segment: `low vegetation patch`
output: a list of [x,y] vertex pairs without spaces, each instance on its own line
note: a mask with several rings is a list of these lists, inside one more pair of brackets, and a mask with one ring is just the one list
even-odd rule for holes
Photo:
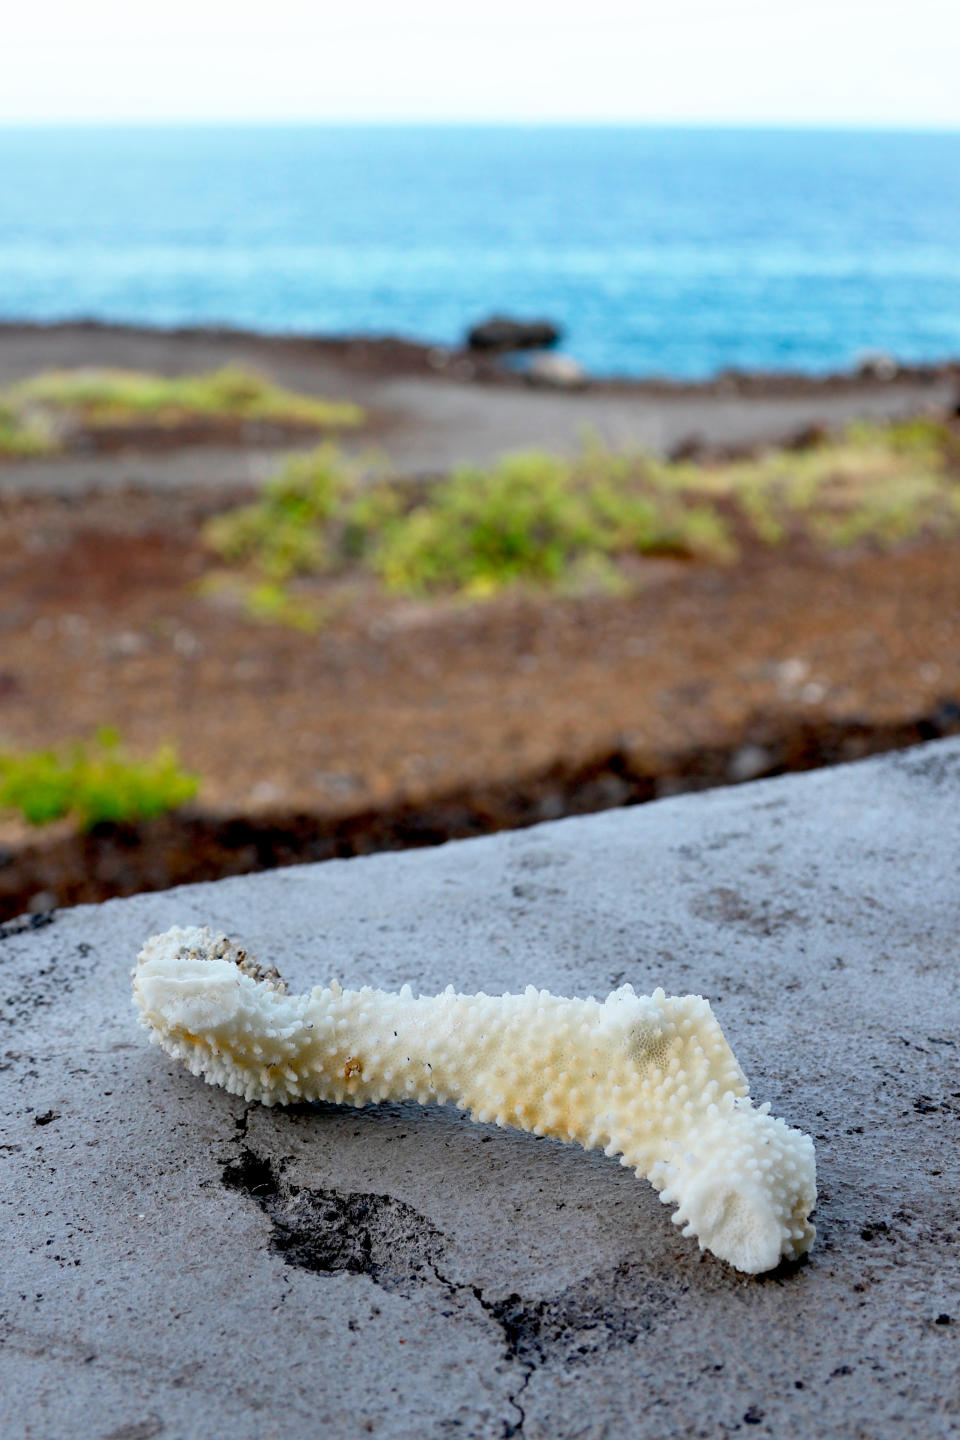
[[175,377],[112,369],[81,369],[44,372],[0,391],[0,453],[17,454],[39,453],[59,449],[72,431],[95,432],[148,425],[170,430],[196,423],[238,422],[323,431],[357,426],[364,413],[355,405],[299,394],[280,388],[264,377],[233,365],[213,372]]
[[396,593],[486,595],[515,584],[560,588],[586,583],[622,584],[628,557],[654,554],[731,561],[745,543],[777,544],[798,536],[818,545],[893,544],[924,531],[943,533],[960,527],[960,438],[949,424],[923,420],[888,428],[857,426],[842,436],[796,449],[776,449],[749,459],[703,462],[658,460],[639,452],[613,453],[593,443],[572,460],[534,452],[509,456],[490,469],[464,467],[428,486],[364,478],[329,446],[291,459],[266,485],[259,501],[216,517],[207,527],[206,540],[219,557],[249,576],[251,613],[280,620],[297,577],[339,573],[360,566]]
[[661,467],[664,483],[691,487],[700,494],[728,498],[745,517],[755,537],[770,545],[801,533],[816,542],[842,548],[864,541],[887,547],[924,532],[951,533],[960,525],[960,430],[945,421],[925,417],[892,425],[857,424],[842,435],[798,448],[773,449],[748,460],[711,464],[677,464]]
[[150,819],[182,805],[198,792],[198,778],[180,769],[174,750],[164,746],[148,759],[136,760],[126,754],[115,731],[103,728],[90,745],[78,744],[65,753],[49,750],[18,753],[0,753],[0,807],[17,811],[31,824],[40,826],[70,815],[83,830],[104,822],[132,822]]
[[410,594],[453,592],[481,595],[514,583],[559,586],[586,574],[614,577],[613,561],[632,553],[725,556],[733,552],[728,530],[715,506],[648,483],[645,460],[634,459],[621,476],[619,458],[592,451],[573,462],[538,453],[509,456],[489,471],[461,467],[447,479],[424,488],[397,481],[366,481],[329,446],[288,461],[256,502],[216,517],[205,529],[207,542],[224,561],[242,565],[277,585],[299,576],[338,572],[359,564],[377,576],[391,591]]

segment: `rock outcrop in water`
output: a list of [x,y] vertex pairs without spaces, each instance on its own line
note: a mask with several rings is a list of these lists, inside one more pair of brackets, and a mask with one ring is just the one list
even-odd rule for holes
[[471,328],[467,334],[467,344],[470,349],[501,352],[548,348],[556,344],[562,336],[561,328],[547,320],[522,321],[511,317],[495,315]]

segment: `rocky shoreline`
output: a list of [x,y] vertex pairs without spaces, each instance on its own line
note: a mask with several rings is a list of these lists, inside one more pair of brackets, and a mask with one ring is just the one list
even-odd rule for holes
[[[82,318],[51,322],[0,320],[0,348],[41,341],[54,348],[61,339],[83,336],[99,339],[119,338],[149,346],[161,342],[261,349],[265,359],[281,354],[334,361],[355,375],[400,376],[445,376],[454,380],[524,389],[529,383],[525,372],[505,363],[498,351],[441,345],[397,335],[332,335],[250,331],[226,326],[149,327]],[[728,369],[701,380],[688,380],[664,375],[628,376],[587,375],[590,388],[603,394],[696,397],[765,397],[847,395],[899,382],[922,386],[960,379],[960,357],[921,364],[902,362],[894,357],[880,354],[866,357],[850,370],[818,374],[787,370],[775,371]]]

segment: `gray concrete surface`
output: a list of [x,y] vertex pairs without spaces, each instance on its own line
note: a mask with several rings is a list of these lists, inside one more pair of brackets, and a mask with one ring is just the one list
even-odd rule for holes
[[[0,1308],[0,1401],[3,1437],[144,1440],[154,1437],[526,1437],[531,1440],[613,1437],[941,1437],[960,1427],[960,1222],[957,1211],[960,1030],[960,741],[947,741],[854,766],[687,797],[421,852],[328,863],[59,913],[45,926],[11,923],[0,942],[4,1028],[2,1174],[4,1254]],[[176,922],[223,926],[282,967],[298,987],[337,974],[344,982],[499,990],[531,983],[572,994],[603,993],[623,982],[709,995],[758,1097],[816,1136],[821,1194],[817,1244],[806,1262],[759,1279],[744,1278],[681,1238],[650,1188],[601,1155],[472,1124],[454,1112],[393,1105],[361,1112],[324,1107],[268,1112],[203,1085],[147,1044],[129,1004],[129,970],[142,939]]]
[[[856,419],[891,420],[950,407],[957,402],[956,378],[903,376],[889,382],[865,381],[848,388],[750,396],[679,390],[673,393],[601,385],[576,394],[466,382],[439,375],[379,375],[351,370],[331,357],[266,337],[203,335],[62,326],[51,330],[0,330],[0,386],[51,366],[112,365],[169,372],[210,369],[230,362],[264,369],[285,386],[361,403],[372,415],[373,432],[345,438],[345,448],[363,452],[377,446],[399,475],[437,475],[460,463],[489,464],[505,452],[534,448],[574,454],[590,432],[615,448],[634,444],[662,455],[689,441],[723,448],[785,440],[814,424],[839,429]],[[205,484],[259,483],[276,465],[277,451],[205,449],[168,454],[71,457],[0,463],[0,492],[76,493],[134,485],[159,489]]]

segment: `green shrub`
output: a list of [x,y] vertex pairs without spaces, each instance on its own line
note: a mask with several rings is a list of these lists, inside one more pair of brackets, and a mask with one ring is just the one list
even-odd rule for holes
[[114,731],[102,728],[90,746],[77,744],[64,754],[49,750],[17,754],[0,753],[0,806],[18,810],[30,824],[43,825],[71,814],[85,830],[101,822],[128,822],[150,819],[181,805],[197,794],[198,778],[182,771],[171,747],[161,747],[150,759],[138,761],[126,756]]
[[391,589],[417,593],[446,588],[483,594],[516,582],[555,586],[584,562],[633,554],[706,554],[725,558],[733,548],[723,519],[708,501],[692,503],[684,496],[652,484],[644,457],[610,456],[606,468],[595,451],[573,461],[534,452],[509,456],[491,470],[460,468],[447,480],[432,487],[424,500],[386,530],[373,556],[374,567]]
[[397,524],[388,528],[373,558],[374,566],[391,588],[413,592],[444,588],[475,590],[506,584],[521,578],[537,583],[556,583],[573,553],[597,547],[597,528],[581,495],[568,491],[564,463],[546,455],[513,456],[488,473],[470,468],[459,469],[448,480],[433,487],[427,497]]
[[322,447],[314,451],[288,459],[277,474],[268,480],[258,501],[213,518],[205,527],[204,537],[213,550],[227,562],[252,563],[269,579],[278,583],[298,574],[316,573],[326,568],[331,554],[324,529],[339,510],[352,480],[332,447]]

